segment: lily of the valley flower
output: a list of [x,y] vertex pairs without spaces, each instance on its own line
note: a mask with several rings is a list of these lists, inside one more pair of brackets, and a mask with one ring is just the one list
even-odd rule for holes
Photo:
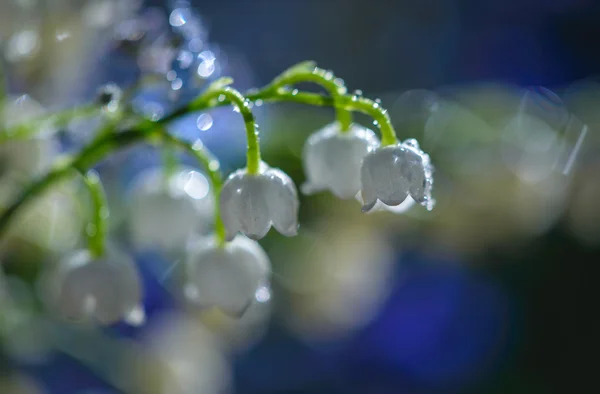
[[132,324],[140,324],[144,319],[144,313],[141,305],[142,293],[141,282],[133,261],[126,257],[110,251],[107,256],[97,260],[86,250],[82,250],[75,253],[59,263],[48,275],[44,284],[50,306],[62,317],[71,320],[97,323],[106,325],[114,323],[124,319]]
[[177,169],[171,174],[166,175],[162,168],[155,168],[147,170],[140,174],[134,182],[129,199],[130,231],[132,243],[136,249],[141,250],[160,248],[170,251],[175,251],[183,249],[191,235],[197,233],[203,234],[208,232],[213,223],[214,207],[213,195],[209,192],[211,187],[205,175],[191,168],[183,167]]
[[312,194],[325,190],[330,190],[335,196],[345,199],[353,199],[361,189],[360,170],[362,161],[365,156],[379,147],[380,143],[374,132],[367,128],[354,123],[347,132],[342,132],[339,122],[335,122],[326,126],[309,137],[305,144],[303,155],[303,161],[307,182],[300,188],[304,194]]
[[204,307],[216,307],[229,314],[239,316],[255,301],[261,301],[263,289],[268,289],[270,270],[270,262],[267,255],[258,243],[243,236],[238,236],[230,242],[221,247],[214,238],[201,240],[191,247],[186,261],[188,280],[185,291],[188,298]]
[[431,192],[433,181],[432,173],[433,169],[429,156],[420,149],[416,140],[410,139],[400,144],[387,146],[370,153],[364,158],[361,172],[363,211],[368,212],[376,206],[378,200],[388,206],[397,206],[403,203],[409,195],[416,202],[424,206],[430,211],[433,207],[433,201],[431,197]]
[[297,216],[299,205],[296,187],[290,177],[280,170],[269,167],[262,162],[258,174],[249,174],[246,169],[238,170],[230,175],[223,186],[220,196],[221,216],[226,229],[228,241],[233,239],[238,231],[255,240],[263,238],[272,226],[285,236],[293,236],[297,234]]
[[[48,169],[59,150],[58,144],[49,137],[55,130],[48,125],[41,125],[41,130],[37,130],[31,138],[7,141],[0,144],[0,178],[8,174],[20,178],[27,179]],[[35,119],[43,115],[46,111],[40,104],[27,95],[14,98],[6,99],[0,109],[0,133],[4,133],[8,129]]]

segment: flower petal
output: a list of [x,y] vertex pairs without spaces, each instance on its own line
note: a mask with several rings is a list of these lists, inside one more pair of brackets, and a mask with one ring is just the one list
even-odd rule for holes
[[187,267],[190,284],[197,293],[194,299],[200,304],[207,307],[215,306],[232,315],[237,315],[246,309],[248,305],[254,301],[254,296],[258,288],[267,281],[270,273],[270,263],[266,254],[259,244],[243,236],[238,236],[231,242],[226,244],[224,248],[217,246],[214,238],[191,251],[187,259]]
[[231,175],[225,183],[221,192],[220,198],[222,214],[222,218],[227,231],[227,238],[232,239],[239,230],[252,239],[259,239],[265,236],[270,227],[269,209],[265,197],[268,191],[268,186],[262,180],[262,175],[251,175],[246,173],[245,170],[240,170]]
[[262,175],[265,179],[268,185],[268,191],[266,195],[266,199],[269,209],[270,218],[276,230],[286,236],[293,236],[297,234],[298,222],[297,218],[299,206],[297,191],[292,179],[282,171],[278,169],[270,169]]
[[374,132],[354,123],[347,132],[342,132],[338,122],[329,125],[314,134],[308,139],[304,149],[304,165],[307,178],[313,188],[308,190],[309,192],[328,189],[339,198],[352,199],[360,189],[360,169],[362,161],[365,155],[379,146],[379,142]]

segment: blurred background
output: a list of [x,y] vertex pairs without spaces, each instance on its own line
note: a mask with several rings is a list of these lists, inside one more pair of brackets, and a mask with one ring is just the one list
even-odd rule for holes
[[[259,394],[324,393],[598,393],[597,358],[600,348],[597,302],[600,253],[600,112],[600,3],[592,0],[526,0],[501,2],[488,0],[248,0],[147,1],[137,0],[4,0],[0,6],[0,49],[9,97],[0,116],[0,131],[28,118],[93,101],[99,87],[111,82],[123,88],[134,110],[156,119],[197,93],[205,83],[224,75],[233,75],[240,90],[264,85],[291,64],[310,59],[344,79],[349,89],[382,101],[401,139],[416,137],[435,165],[434,211],[416,207],[402,213],[380,212],[364,215],[356,201],[339,201],[327,193],[301,198],[300,235],[289,240],[272,231],[261,243],[272,260],[272,287],[269,302],[261,302],[238,319],[190,305],[181,294],[180,250],[155,249],[143,243],[158,232],[170,233],[186,223],[190,210],[159,217],[163,201],[145,201],[162,154],[152,147],[141,146],[119,152],[97,167],[110,199],[110,241],[133,258],[144,281],[145,324],[92,328],[63,323],[46,310],[37,279],[70,250],[85,246],[86,198],[77,182],[60,185],[24,211],[0,246],[0,394],[224,393]],[[41,130],[36,141],[0,145],[0,207],[4,207],[38,173],[45,171],[58,154],[74,153],[94,136],[103,120],[100,115],[54,130]],[[304,180],[301,157],[306,137],[333,120],[333,110],[288,104],[254,107],[261,128],[264,160],[288,173],[299,186]],[[239,114],[224,108],[176,121],[170,131],[190,140],[200,139],[221,160],[224,174],[244,165],[245,139]],[[197,55],[196,75],[189,75],[181,47]],[[371,127],[371,120],[357,115],[355,120]],[[193,166],[192,159],[181,156],[184,166]]]

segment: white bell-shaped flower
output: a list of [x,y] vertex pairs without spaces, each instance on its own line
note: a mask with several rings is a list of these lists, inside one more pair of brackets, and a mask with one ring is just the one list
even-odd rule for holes
[[[48,169],[59,150],[58,144],[49,137],[55,130],[47,124],[40,126],[30,138],[24,139],[10,140],[0,143],[0,178],[9,173],[22,179],[27,179]],[[46,111],[40,104],[27,95],[6,99],[0,109],[0,133],[5,133],[9,129],[42,116]]]
[[297,216],[299,205],[297,190],[291,178],[282,171],[278,169],[268,167],[265,163],[261,163],[259,174],[255,175],[249,174],[245,168],[231,174],[224,184],[220,196],[221,216],[227,232],[227,240],[233,239],[238,231],[255,240],[263,238],[272,226],[285,236],[293,236],[297,234]]
[[200,240],[190,247],[189,253],[186,261],[187,275],[187,283],[185,287],[185,294],[188,299],[204,307],[216,307],[229,314],[237,316],[241,316],[249,306],[256,302],[265,302],[265,293],[269,288],[269,280],[271,268],[268,256],[257,242],[242,236],[238,236],[223,246],[218,246],[214,237]]
[[378,200],[388,206],[397,206],[403,203],[409,195],[416,202],[432,210],[434,202],[431,197],[431,191],[433,182],[432,167],[429,156],[420,149],[416,140],[410,139],[399,144],[383,147],[365,156],[361,171],[363,211],[368,212],[376,206]]
[[91,322],[105,325],[115,323],[123,319],[129,323],[135,325],[143,323],[145,317],[141,303],[142,297],[142,287],[140,278],[133,261],[125,255],[120,254],[111,249],[104,258],[96,259],[86,250],[80,250],[64,259],[43,278],[42,289],[51,309],[65,319],[86,322]]
[[329,189],[337,198],[350,199],[354,198],[361,188],[360,171],[363,158],[369,153],[379,147],[380,143],[374,131],[354,123],[347,132],[342,132],[339,122],[335,122],[326,126],[309,137],[305,144],[303,154],[303,161],[307,182],[300,188],[304,194],[312,194]]
[[128,202],[129,220],[129,225],[131,240],[135,248],[139,250],[158,248],[168,251],[182,250],[190,237],[196,233],[205,234],[212,226],[214,219],[214,203],[213,196],[210,190],[211,186],[205,175],[191,168],[180,168],[172,174],[166,175],[164,169],[157,167],[145,171],[138,176],[134,182]]

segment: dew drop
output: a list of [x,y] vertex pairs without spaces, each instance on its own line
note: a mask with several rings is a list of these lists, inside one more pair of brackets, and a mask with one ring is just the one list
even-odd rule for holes
[[124,320],[128,325],[136,327],[142,326],[146,321],[146,315],[144,310],[142,306],[137,306],[128,313],[124,318]]
[[333,79],[334,75],[334,73],[330,70],[329,70],[325,72],[324,77],[326,80],[330,80]]
[[299,90],[297,89],[293,89],[291,93],[294,97],[296,95],[299,93]]
[[204,78],[208,78],[209,77],[214,73],[216,68],[215,65],[215,60],[213,59],[210,60],[206,59],[208,60],[203,60],[200,64],[197,69],[197,73],[200,77]]
[[340,87],[344,86],[344,80],[341,78],[335,78],[334,80],[334,84]]
[[264,303],[268,302],[271,298],[271,291],[269,287],[265,286],[262,286],[257,289],[255,293],[255,297],[256,301],[260,303]]
[[379,122],[375,120],[374,122],[373,120],[373,125],[378,127],[379,126]]
[[202,131],[206,131],[210,129],[213,125],[213,119],[211,115],[207,114],[203,113],[205,114],[200,114],[197,119],[197,125],[198,129]]
[[204,149],[204,145],[202,141],[199,139],[198,139],[193,143],[192,148],[193,149],[197,151],[199,151]]
[[183,81],[179,78],[174,79],[171,84],[171,89],[175,91],[180,90],[183,86]]
[[233,105],[232,108],[234,112],[238,113],[240,112],[240,108],[236,105]]
[[226,97],[224,94],[222,94],[218,96],[218,101],[221,102],[225,101]]
[[255,101],[255,105],[258,107],[263,105],[263,101],[262,99],[258,99]]
[[354,95],[359,96],[359,97],[363,95],[363,91],[359,89],[358,89],[354,91]]
[[220,164],[218,160],[214,159],[215,160],[211,160],[208,166],[208,167],[210,171],[215,171],[219,170],[220,166]]
[[374,102],[372,106],[374,106],[372,107],[376,109],[380,108],[380,104],[376,102]]
[[351,99],[352,99],[353,103],[354,102],[358,101],[358,97],[355,95],[353,95]]
[[172,82],[173,81],[177,78],[177,72],[173,70],[171,70],[167,72],[166,76],[168,81]]
[[374,103],[381,104],[381,99],[380,98],[376,98],[374,101],[376,102]]
[[178,8],[174,10],[170,13],[169,20],[169,24],[174,27],[180,27],[186,24],[189,15],[189,10],[182,8]]

